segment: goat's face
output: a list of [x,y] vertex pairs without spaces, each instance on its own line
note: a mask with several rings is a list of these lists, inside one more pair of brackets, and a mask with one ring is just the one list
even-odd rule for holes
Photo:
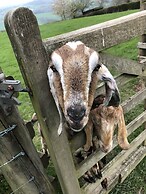
[[77,132],[81,130],[87,123],[89,114],[93,101],[97,83],[98,79],[105,81],[109,87],[107,88],[108,94],[109,97],[109,88],[111,92],[112,96],[116,91],[117,96],[118,91],[116,86],[115,81],[112,76],[108,70],[105,66],[101,64],[99,66],[99,56],[97,52],[87,47],[81,42],[77,41],[78,42],[70,42],[58,49],[53,52],[51,58],[51,62],[48,69],[48,74],[50,86],[56,103],[59,109],[61,108],[66,120],[69,125],[71,129]]

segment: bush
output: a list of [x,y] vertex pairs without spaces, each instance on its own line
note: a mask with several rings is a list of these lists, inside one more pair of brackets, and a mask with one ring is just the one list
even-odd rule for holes
[[138,9],[140,8],[140,2],[130,2],[132,3],[122,4],[117,6],[113,6],[108,8],[100,9],[94,9],[83,12],[83,16],[87,16],[98,15],[106,14],[107,13],[120,12],[129,10]]

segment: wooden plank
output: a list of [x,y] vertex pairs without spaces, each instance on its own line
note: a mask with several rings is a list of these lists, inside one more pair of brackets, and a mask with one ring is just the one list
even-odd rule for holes
[[[146,67],[146,51],[144,47],[143,48],[139,48],[139,56],[140,62],[144,64]],[[140,0],[140,9],[142,10],[146,10],[146,0]],[[141,40],[142,44],[144,44],[145,46],[146,42],[146,33],[144,30],[144,32],[141,36]],[[143,82],[145,87],[146,87],[146,75],[142,77]],[[144,104],[144,108],[146,111],[146,99],[145,97]],[[146,145],[146,141],[145,139],[144,145]],[[146,128],[146,121],[144,124]]]
[[146,15],[146,11],[142,11],[133,14],[109,21],[99,24],[84,28],[77,30],[61,35],[44,40],[44,44],[46,48],[49,57],[53,50],[54,50],[69,41],[79,40],[83,42],[88,46],[98,51],[100,51],[104,49],[109,48],[122,42],[127,41],[130,39],[142,34],[145,30]]
[[[80,164],[76,166],[78,177],[78,178],[82,176],[85,172],[93,166],[96,162],[97,161],[101,160],[106,154],[99,150],[96,151],[81,163]],[[133,132],[141,125],[146,121],[146,111],[145,111],[141,114],[131,122],[127,125],[127,128],[128,136]],[[113,149],[118,145],[116,136],[114,136],[113,141],[113,146],[112,150]]]
[[[42,192],[46,194],[50,193],[51,194],[55,193],[53,188],[47,177],[46,173],[45,173],[41,162],[27,130],[22,119],[21,119],[17,109],[14,105],[14,107],[12,107],[12,113],[8,116],[5,115],[1,109],[0,112],[0,129],[1,131],[8,127],[13,125],[14,123],[17,127],[13,130],[13,132],[6,135],[2,137],[0,137],[0,148],[1,146],[0,153],[0,166],[10,160],[16,155],[21,152],[25,153],[24,157],[23,155],[18,158],[14,161],[9,163],[1,168],[1,170],[4,176],[11,187],[13,191],[14,191],[20,187],[19,191],[23,194],[38,194]],[[32,178],[33,176],[34,180],[29,183],[28,181]],[[26,187],[22,187],[21,186],[26,183]]]
[[105,53],[100,52],[101,62],[102,60],[103,64],[107,64],[106,65],[109,69],[113,69],[116,72],[121,73],[125,73],[129,74],[138,75],[144,76],[146,67],[145,66],[144,64],[141,64],[136,61],[115,56]]
[[[124,161],[120,164],[116,168],[112,169],[112,172],[108,178],[107,177],[108,182],[108,186],[107,190],[103,189],[100,183],[95,189],[91,191],[93,192],[86,192],[84,191],[85,194],[106,194],[110,192],[115,186],[119,181],[119,175],[122,180],[122,183],[126,178],[129,174],[130,174],[132,170],[134,170],[137,165],[143,160],[146,155],[146,148],[145,146],[141,146],[140,148],[136,150]],[[94,183],[93,184],[89,186],[91,186],[90,188],[92,187]]]
[[78,133],[70,140],[70,147],[73,154],[77,149],[78,149],[84,145],[85,145],[85,140],[86,138],[85,133],[86,132],[82,131]]
[[[31,175],[29,171],[31,167],[30,165],[31,163],[27,158],[26,156],[20,155],[17,159],[12,161],[12,162],[5,165],[4,164],[9,161],[14,157],[22,152],[21,148],[16,139],[10,134],[7,135],[3,137],[0,137],[0,148],[1,146],[0,153],[0,167],[1,171],[8,183],[12,189],[14,191],[20,187],[24,184],[28,182],[32,175]],[[27,193],[38,194],[40,193],[37,188],[34,182],[32,180],[30,183],[26,184],[27,188]],[[25,186],[19,189],[19,190],[22,194],[26,194],[26,188]],[[0,131],[2,131],[5,129],[1,122],[0,123]],[[28,169],[27,173],[26,170],[26,169]],[[13,170],[13,171],[11,170],[12,168]]]
[[[116,169],[118,175],[121,173],[117,171],[117,167],[119,170],[119,166],[123,164],[126,159],[133,153],[135,153],[135,151],[140,144],[144,141],[146,133],[146,128],[142,133],[131,142],[129,150],[123,150],[111,161],[105,166],[102,173],[103,177],[99,180],[98,179],[94,185],[93,183],[91,187],[91,184],[87,184],[82,187],[82,189],[83,189],[85,193],[89,194],[90,193],[94,193],[94,190],[99,187],[101,183],[105,178],[110,179],[111,176],[112,178],[112,175],[115,169]],[[146,147],[145,148],[146,150]]]
[[125,101],[121,104],[123,108],[124,113],[126,113],[136,106],[137,105],[139,104],[145,99],[146,95],[146,88],[144,88],[144,89],[138,92],[127,100]]
[[18,8],[8,13],[5,19],[5,23],[6,29],[12,45],[20,68],[25,82],[27,87],[32,91],[33,95],[30,95],[36,114],[37,112],[38,119],[41,125],[42,131],[46,141],[47,146],[49,150],[50,154],[52,160],[64,194],[68,193],[71,194],[77,193],[80,194],[80,189],[74,165],[72,156],[67,138],[66,133],[62,125],[63,130],[62,134],[58,137],[58,130],[59,126],[60,122],[60,118],[52,96],[50,90],[47,77],[47,70],[49,61],[44,48],[41,38],[39,29],[36,18],[33,13],[29,9],[25,8]]

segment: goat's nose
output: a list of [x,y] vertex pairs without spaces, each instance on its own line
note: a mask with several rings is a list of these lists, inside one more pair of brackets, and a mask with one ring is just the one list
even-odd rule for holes
[[72,106],[67,109],[67,113],[71,120],[76,121],[74,122],[78,122],[82,120],[85,115],[86,110],[85,107],[79,106]]

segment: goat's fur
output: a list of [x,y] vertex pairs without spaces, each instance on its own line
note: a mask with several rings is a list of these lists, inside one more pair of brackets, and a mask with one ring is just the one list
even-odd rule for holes
[[[92,49],[86,46],[82,42],[79,41],[75,42],[69,42],[53,52],[51,57],[51,61],[48,70],[48,76],[51,90],[59,112],[61,120],[60,123],[62,123],[62,115],[64,115],[65,119],[70,127],[73,131],[78,132],[84,128],[87,123],[89,118],[89,114],[93,101],[97,83],[98,80],[101,80],[105,82],[106,89],[106,93],[105,104],[108,104],[112,96],[114,96],[118,104],[119,102],[119,94],[117,86],[115,81],[113,77],[109,71],[104,65],[99,62],[99,54]],[[61,131],[58,132],[61,133]]]
[[[93,108],[90,113],[89,120],[85,128],[86,138],[86,143],[84,146],[84,150],[87,151],[88,151],[93,144],[93,139],[92,135],[93,131],[94,128],[94,132],[97,137],[98,144],[100,148],[103,152],[108,152],[111,150],[113,141],[113,135],[115,127],[118,125],[118,140],[119,146],[123,149],[127,149],[129,148],[129,144],[127,138],[127,132],[126,128],[125,123],[122,106],[120,105],[116,107],[112,106],[105,106],[103,105],[104,99],[104,95],[101,95],[94,99]],[[94,141],[95,143],[95,138]]]

